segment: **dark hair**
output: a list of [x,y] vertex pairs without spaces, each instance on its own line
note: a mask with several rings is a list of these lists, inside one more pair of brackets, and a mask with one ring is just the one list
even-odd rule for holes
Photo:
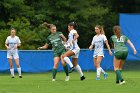
[[77,29],[78,26],[76,22],[71,22],[67,25],[72,26],[75,28],[73,29]]

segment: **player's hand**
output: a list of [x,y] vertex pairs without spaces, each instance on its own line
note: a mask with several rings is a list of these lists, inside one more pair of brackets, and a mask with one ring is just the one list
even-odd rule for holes
[[40,50],[43,48],[41,47],[36,48],[39,50]]
[[137,53],[136,49],[135,51],[134,49],[134,55],[138,54]]
[[17,44],[15,44],[14,49],[17,49],[18,45],[17,47]]
[[7,50],[10,50],[10,47],[7,46],[7,48],[6,46]]
[[74,40],[72,40],[72,44],[74,45]]
[[93,46],[91,44],[89,47],[89,50],[92,50]]
[[109,51],[109,53],[112,57],[112,51]]

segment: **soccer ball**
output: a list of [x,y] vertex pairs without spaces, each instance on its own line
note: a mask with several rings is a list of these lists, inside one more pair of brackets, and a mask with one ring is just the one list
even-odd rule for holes
[[67,41],[64,45],[65,49],[69,50],[70,49],[72,48],[72,43],[68,42]]

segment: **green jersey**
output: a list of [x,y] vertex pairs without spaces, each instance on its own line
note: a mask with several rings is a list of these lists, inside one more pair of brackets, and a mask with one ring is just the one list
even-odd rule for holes
[[63,51],[64,50],[65,50],[63,43],[62,45],[62,40],[60,34],[61,36],[62,32],[57,32],[53,34],[51,34],[49,35],[46,40],[46,44],[51,44],[52,46],[53,53],[59,53]]
[[115,53],[121,51],[128,51],[128,50],[125,44],[126,44],[126,43],[128,39],[126,36],[122,35],[121,36],[119,40],[116,35],[112,35],[114,36],[111,36],[111,41],[110,39],[111,43],[115,44],[114,45],[114,51]]

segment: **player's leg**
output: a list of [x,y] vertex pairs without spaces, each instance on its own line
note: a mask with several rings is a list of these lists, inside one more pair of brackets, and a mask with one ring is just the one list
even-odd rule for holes
[[21,71],[21,67],[20,66],[18,53],[15,53],[13,56],[17,67],[18,75],[19,73],[19,78],[22,78]]
[[101,56],[97,56],[97,58],[95,62],[97,70],[97,75],[96,80],[100,80],[100,75],[101,71],[100,64],[102,60],[103,57]]
[[75,68],[78,72],[80,75],[80,79],[82,80],[86,79],[85,78],[80,66],[78,64],[78,58],[72,58],[72,62]]
[[52,72],[52,81],[55,81],[56,76],[57,72],[58,65],[60,61],[60,57],[54,57],[54,64]]
[[14,78],[14,69],[12,59],[12,54],[9,52],[7,52],[7,58],[9,63],[10,69],[11,77]]
[[66,74],[66,78],[65,81],[69,81],[69,76],[68,67],[66,63],[62,57],[61,55],[61,59],[63,67],[63,68]]
[[19,78],[22,78],[21,72],[21,68],[19,62],[19,58],[14,58],[15,60],[15,64],[16,62],[17,69],[19,76]]
[[74,69],[74,67],[72,63],[68,57],[74,55],[74,52],[73,52],[69,50],[70,51],[68,51],[62,55],[63,60],[68,64],[70,65],[70,69],[69,73],[71,73]]
[[[126,60],[121,60],[120,62],[119,69],[121,73],[121,76],[122,74],[122,68],[125,61]],[[125,82],[123,78],[123,76],[122,79],[120,82],[120,84],[124,84]]]
[[63,58],[66,63],[70,65],[71,69],[73,66],[73,65],[69,58],[67,57],[74,55],[74,53],[73,52],[69,50],[68,52],[67,50],[67,52],[63,54]]
[[8,59],[10,67],[10,72],[13,79],[14,77],[14,69],[12,60],[12,56],[10,57],[8,57]]
[[121,73],[119,69],[121,62],[121,60],[116,58],[115,56],[114,58],[114,69],[116,73],[116,85],[117,83],[118,85],[119,81],[123,80]]

